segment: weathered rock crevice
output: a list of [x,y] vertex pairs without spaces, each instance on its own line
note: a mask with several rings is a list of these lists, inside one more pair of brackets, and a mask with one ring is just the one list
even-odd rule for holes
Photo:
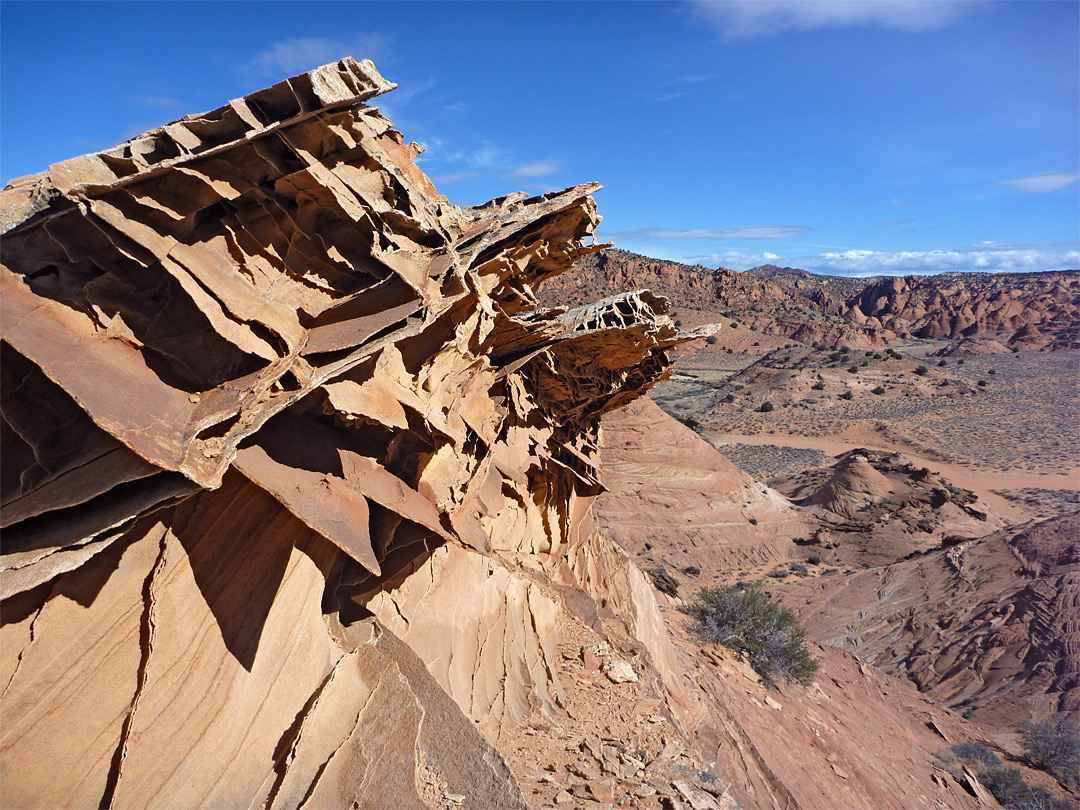
[[464,211],[441,197],[413,162],[418,153],[367,100],[394,88],[369,63],[344,59],[205,113],[170,123],[108,151],[66,161],[0,191],[3,370],[3,513],[0,766],[12,806],[436,806],[442,789],[477,807],[521,806],[525,800],[489,740],[527,716],[565,712],[556,651],[566,619],[557,579],[576,588],[581,548],[595,529],[589,511],[602,486],[598,469],[600,416],[637,398],[670,370],[669,349],[680,341],[660,296],[632,291],[576,310],[538,308],[535,287],[601,247],[590,243],[597,217],[592,183],[534,197],[516,193]]

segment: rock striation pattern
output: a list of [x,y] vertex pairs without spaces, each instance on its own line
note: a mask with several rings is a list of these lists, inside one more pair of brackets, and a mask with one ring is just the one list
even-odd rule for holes
[[588,565],[589,505],[601,489],[597,470],[599,417],[635,399],[668,373],[677,334],[662,298],[640,290],[574,309],[538,307],[534,288],[601,247],[587,243],[598,220],[590,184],[536,197],[515,194],[463,211],[442,198],[413,162],[418,153],[368,101],[393,88],[368,62],[346,59],[144,134],[109,151],[65,161],[0,191],[3,348],[0,769],[8,806],[461,806],[520,807],[524,800],[492,741],[511,720],[562,700],[551,657],[559,637],[558,592],[511,562],[522,557],[572,583]]

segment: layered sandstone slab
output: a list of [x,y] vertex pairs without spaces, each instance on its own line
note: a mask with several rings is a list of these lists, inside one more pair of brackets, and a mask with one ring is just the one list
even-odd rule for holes
[[108,151],[67,161],[1,191],[3,346],[2,622],[0,764],[6,803],[15,806],[521,806],[524,799],[489,739],[537,705],[560,711],[560,689],[549,660],[562,625],[554,586],[537,586],[512,560],[536,557],[535,570],[557,570],[582,541],[592,499],[601,489],[597,470],[599,417],[639,396],[669,371],[668,349],[679,341],[661,298],[640,290],[574,310],[538,308],[533,288],[594,250],[594,183],[532,198],[517,193],[465,211],[448,203],[413,163],[418,153],[368,101],[393,88],[370,63],[344,59],[202,114],[168,124]]

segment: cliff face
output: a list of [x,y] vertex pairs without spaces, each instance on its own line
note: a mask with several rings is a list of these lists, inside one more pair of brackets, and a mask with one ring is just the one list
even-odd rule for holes
[[3,239],[3,547],[0,769],[9,806],[445,806],[520,806],[524,799],[490,740],[537,706],[557,712],[562,697],[552,657],[563,626],[556,585],[512,562],[527,557],[533,570],[558,569],[568,588],[588,561],[600,415],[637,397],[666,373],[676,336],[661,299],[642,291],[571,311],[537,309],[532,287],[597,248],[585,244],[598,220],[589,184],[532,199],[516,194],[467,211],[449,205],[413,163],[417,153],[367,101],[392,88],[369,63],[347,59],[146,134],[109,151],[63,162],[0,192]]
[[1070,271],[1023,274],[947,274],[942,276],[893,278],[877,281],[848,300],[848,317],[877,319],[886,328],[901,334],[910,334],[923,338],[960,337],[986,332],[1013,331],[1033,326],[1056,333],[1075,335],[1080,322],[1080,273]]

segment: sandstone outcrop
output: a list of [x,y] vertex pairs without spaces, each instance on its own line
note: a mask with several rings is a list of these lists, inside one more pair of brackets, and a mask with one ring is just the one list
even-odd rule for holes
[[808,534],[808,524],[786,498],[747,475],[692,430],[671,417],[647,397],[604,417],[602,458],[606,491],[597,500],[598,517],[606,533],[645,568],[662,566],[695,590],[696,578],[680,573],[689,566],[719,569],[768,564],[789,559],[794,548],[793,539]]
[[1020,719],[1080,718],[1080,654],[1077,639],[1080,574],[1080,517],[1075,514],[1001,530],[981,538],[952,540],[942,548],[885,567],[852,573],[842,581],[810,580],[789,584],[782,592],[785,602],[797,612],[813,638],[845,648],[887,671],[907,678],[927,695],[961,711],[985,727],[1008,736]]
[[1080,323],[1080,273],[1073,271],[1056,272],[997,274],[971,273],[900,277],[878,280],[848,300],[848,308],[859,316],[876,318],[884,327],[900,334],[909,334],[922,338],[961,337],[987,332],[1013,331],[1031,324],[1047,331],[1075,334]]
[[830,468],[805,471],[773,482],[778,491],[804,509],[804,520],[819,522],[813,534],[808,536],[812,544],[826,546],[831,550],[826,556],[830,563],[859,564],[888,564],[905,557],[939,547],[943,541],[982,537],[1002,527],[1005,522],[972,492],[956,486],[938,474],[916,466],[899,453],[859,449],[843,453]]
[[3,236],[3,686],[0,767],[9,806],[521,806],[525,800],[490,740],[534,707],[559,711],[561,696],[551,657],[564,620],[546,565],[578,588],[568,556],[583,545],[591,501],[601,490],[597,471],[599,417],[636,398],[667,372],[676,335],[660,298],[642,290],[573,310],[538,308],[533,288],[599,247],[587,243],[597,220],[590,184],[532,198],[517,193],[465,211],[448,204],[413,163],[418,153],[368,101],[393,88],[369,63],[346,59],[9,185],[0,195]]

